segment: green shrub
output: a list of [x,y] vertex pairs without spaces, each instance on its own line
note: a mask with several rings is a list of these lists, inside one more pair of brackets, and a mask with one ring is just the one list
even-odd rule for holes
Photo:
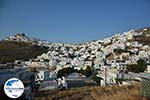
[[94,76],[92,79],[99,85],[102,85],[100,83],[102,79],[101,77]]
[[129,72],[133,72],[137,73],[144,72],[146,70],[147,66],[147,65],[144,60],[141,59],[137,61],[137,64],[135,64],[127,65],[127,69]]
[[68,75],[74,72],[78,72],[77,71],[70,67],[66,68],[64,68],[58,71],[57,77],[60,78],[60,77]]
[[82,68],[79,72],[87,77],[91,76],[91,75],[93,71],[91,67],[90,66],[86,66],[88,67],[84,70]]

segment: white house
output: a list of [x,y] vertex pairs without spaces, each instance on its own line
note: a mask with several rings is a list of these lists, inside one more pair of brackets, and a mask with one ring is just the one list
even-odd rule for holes
[[50,72],[47,70],[42,70],[44,69],[40,70],[39,70],[36,75],[36,81],[38,81],[49,80],[50,76]]

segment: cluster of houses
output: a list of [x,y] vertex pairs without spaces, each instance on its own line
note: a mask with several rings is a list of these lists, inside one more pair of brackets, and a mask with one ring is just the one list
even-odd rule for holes
[[17,34],[7,37],[3,39],[2,40],[2,41],[6,41],[19,42],[23,42],[32,43],[34,45],[45,46],[47,46],[45,45],[49,43],[47,41],[38,39],[31,37],[26,36],[26,34],[24,33],[17,33]]
[[88,66],[93,67],[96,69],[100,69],[101,67],[105,65],[106,62],[112,66],[115,64],[113,63],[108,63],[115,61],[119,66],[122,65],[120,66],[124,65],[116,61],[121,61],[121,60],[125,62],[125,66],[127,64],[135,63],[138,59],[142,59],[149,60],[150,54],[150,47],[148,43],[144,43],[140,41],[139,40],[139,36],[144,38],[145,40],[145,36],[149,38],[149,28],[145,28],[140,31],[134,30],[129,31],[122,34],[115,34],[115,35],[111,37],[105,38],[102,40],[93,41],[84,43],[77,44],[59,43],[45,43],[41,41],[41,44],[38,39],[31,38],[26,36],[24,33],[20,33],[9,37],[2,40],[7,41],[12,41],[33,42],[37,41],[38,45],[42,45],[49,47],[49,51],[46,53],[44,53],[36,58],[26,62],[28,67],[47,67],[56,69],[57,71],[63,68],[70,67],[72,67],[77,70],[84,69]]
[[31,38],[30,38],[24,35],[26,34],[22,33],[17,33],[16,35],[10,36],[6,38],[3,39],[3,41],[10,41],[23,42],[31,42]]
[[[139,35],[141,36],[146,31],[150,29],[143,29],[143,31],[138,32],[134,30],[128,31],[130,32],[125,32],[122,34],[117,34],[113,36],[108,38],[104,38],[103,40],[99,40],[80,44],[73,44],[59,43],[55,43],[47,44],[48,48],[49,46],[49,50],[47,53],[43,53],[43,54],[34,59],[29,62],[28,66],[33,67],[45,67],[51,68],[56,70],[54,71],[59,71],[59,70],[64,68],[71,67],[78,70],[84,69],[88,66],[92,67],[95,69],[101,69],[105,66],[112,68],[117,67],[121,67],[120,68],[124,67],[129,64],[135,64],[139,59],[143,59],[147,62],[149,62],[150,54],[150,45],[139,41],[135,41],[137,40],[133,39]],[[150,33],[146,33],[149,34],[150,34]]]
[[[133,30],[126,32],[122,34],[115,34],[114,36],[107,38],[105,38],[102,40],[93,41],[79,44],[55,43],[49,43],[43,42],[45,46],[49,47],[49,51],[47,53],[43,53],[43,54],[34,59],[30,59],[30,61],[20,61],[20,63],[23,67],[18,69],[16,68],[11,69],[7,70],[0,70],[0,77],[4,77],[1,75],[3,75],[8,78],[1,79],[2,83],[7,80],[7,79],[16,75],[18,75],[15,77],[24,78],[22,79],[33,75],[26,75],[28,74],[26,69],[30,68],[34,68],[38,69],[37,72],[34,72],[34,81],[39,84],[40,84],[40,90],[53,89],[64,88],[68,88],[67,84],[66,79],[72,79],[78,77],[85,79],[83,78],[85,77],[80,77],[81,76],[76,73],[74,73],[67,77],[59,78],[58,80],[57,75],[58,71],[61,69],[69,67],[73,68],[77,70],[84,70],[88,67],[90,67],[96,71],[97,71],[97,77],[101,77],[102,78],[101,82],[101,86],[118,84],[116,80],[117,78],[126,79],[139,79],[139,75],[134,73],[126,73],[126,66],[132,64],[136,64],[136,63],[139,59],[143,59],[146,63],[150,63],[150,44],[146,43],[148,42],[144,40],[143,41],[141,37],[145,38],[149,38],[150,35],[149,28],[146,28],[139,31]],[[26,35],[22,34],[18,34],[14,36],[5,39],[3,40],[7,40],[20,41],[20,37],[24,37]],[[23,42],[30,41],[27,37],[25,39],[21,38]],[[150,70],[150,66],[148,66],[148,73]],[[125,81],[127,82],[122,83],[126,84],[130,82]],[[17,64],[19,61],[14,62]],[[43,45],[42,42],[39,44]],[[26,72],[21,72],[21,71],[25,71]],[[135,83],[133,82],[129,81],[131,82],[130,83]]]

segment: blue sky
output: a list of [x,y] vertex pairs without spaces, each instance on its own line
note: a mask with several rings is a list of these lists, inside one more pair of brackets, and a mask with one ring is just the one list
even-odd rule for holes
[[0,39],[8,36],[13,34],[22,32],[30,36],[38,38],[52,42],[81,42],[93,40],[101,39],[105,37],[111,36],[115,33],[127,31],[131,29],[135,29],[139,28],[148,27],[150,26],[150,0],[0,0]]

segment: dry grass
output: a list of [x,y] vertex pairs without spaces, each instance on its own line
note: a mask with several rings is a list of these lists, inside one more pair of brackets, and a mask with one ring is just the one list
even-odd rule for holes
[[98,86],[92,87],[88,87],[74,88],[69,90],[59,91],[52,93],[48,95],[46,91],[47,96],[44,96],[44,93],[45,92],[42,92],[43,94],[39,93],[42,95],[43,95],[42,97],[35,97],[35,100],[148,100],[145,98],[140,97],[140,86],[138,85],[134,85],[136,86],[126,86],[118,87],[120,86],[108,87],[102,87]]

